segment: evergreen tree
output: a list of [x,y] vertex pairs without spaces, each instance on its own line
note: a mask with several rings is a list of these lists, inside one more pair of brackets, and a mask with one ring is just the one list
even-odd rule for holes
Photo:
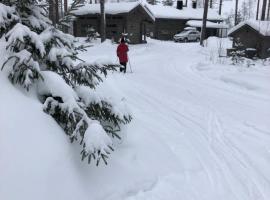
[[[108,156],[113,149],[113,143],[112,138],[120,138],[119,133],[121,126],[131,121],[131,116],[125,111],[119,113],[119,107],[124,108],[126,104],[122,101],[117,104],[114,104],[103,97],[99,97],[93,90],[102,81],[103,77],[107,75],[107,71],[113,71],[119,66],[111,64],[94,64],[83,62],[76,64],[74,63],[79,60],[78,55],[79,49],[75,47],[73,36],[64,33],[52,26],[46,15],[44,4],[41,5],[37,0],[13,0],[9,3],[12,7],[1,5],[10,13],[8,18],[10,22],[6,26],[12,27],[3,29],[4,36],[6,40],[6,48],[9,54],[7,59],[1,68],[7,70],[9,78],[13,84],[17,84],[28,90],[36,91],[38,97],[43,104],[44,111],[53,117],[69,137],[71,142],[78,141],[82,148],[81,155],[83,161],[87,157],[89,164],[92,159],[96,159],[97,166],[101,159],[106,163]],[[0,15],[5,16],[5,13],[0,8]]]

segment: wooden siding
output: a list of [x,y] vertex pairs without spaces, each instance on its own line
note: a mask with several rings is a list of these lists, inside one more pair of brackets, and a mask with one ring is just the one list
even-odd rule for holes
[[[100,16],[96,14],[94,15],[86,15],[77,17],[76,21],[74,23],[74,35],[77,37],[84,37],[87,35],[86,30],[87,28],[92,27],[98,32],[100,33]],[[121,35],[125,28],[125,20],[126,16],[124,15],[106,15],[106,34],[107,38],[111,39],[113,37],[117,40]]]
[[177,19],[156,19],[154,28],[153,33],[154,31],[154,37],[155,39],[164,40],[172,40],[174,35],[182,31],[183,31],[186,26],[185,23],[186,25],[187,20]]
[[135,44],[142,43],[142,37],[144,32],[144,24],[149,24],[151,19],[149,17],[141,7],[140,6],[130,12],[127,16],[127,33],[129,33],[129,38],[131,42]]
[[[187,21],[191,20],[189,19],[156,19],[154,26],[149,29],[148,32],[153,32],[153,36],[155,39],[164,40],[173,40],[173,36],[178,33],[183,31],[186,26]],[[206,35],[207,37],[212,36],[218,36],[218,29],[211,28],[207,28]],[[214,22],[220,22],[218,21],[211,21]],[[196,29],[200,31],[200,28]]]

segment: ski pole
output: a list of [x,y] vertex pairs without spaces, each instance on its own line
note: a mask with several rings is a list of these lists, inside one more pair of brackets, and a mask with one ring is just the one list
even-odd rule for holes
[[131,73],[133,73],[131,65],[130,59],[128,58],[129,65]]

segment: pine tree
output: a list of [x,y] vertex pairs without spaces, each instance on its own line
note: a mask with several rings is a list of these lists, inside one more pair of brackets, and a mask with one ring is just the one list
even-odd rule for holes
[[[35,91],[40,100],[43,104],[44,111],[53,117],[65,132],[72,142],[78,141],[82,148],[81,153],[82,160],[87,158],[89,163],[95,158],[97,166],[102,159],[106,165],[108,156],[113,149],[113,138],[120,138],[119,133],[121,126],[131,121],[131,116],[126,111],[120,112],[118,107],[125,108],[125,104],[122,100],[117,106],[104,97],[99,96],[92,90],[101,82],[108,72],[116,69],[117,65],[109,64],[88,63],[84,62],[77,64],[74,62],[79,60],[78,55],[78,49],[75,45],[73,36],[64,33],[52,26],[46,15],[44,4],[40,5],[37,0],[12,0],[10,4],[14,7],[6,6],[9,13],[10,28],[4,28],[6,42],[6,48],[9,54],[7,59],[2,66],[2,70],[7,70],[10,81],[14,84],[20,85],[27,90]],[[6,16],[0,8],[0,16]]]

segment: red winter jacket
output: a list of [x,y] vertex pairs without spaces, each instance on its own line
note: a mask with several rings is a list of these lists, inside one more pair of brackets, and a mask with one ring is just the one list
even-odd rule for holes
[[119,59],[120,62],[124,63],[128,62],[128,58],[127,53],[129,51],[128,47],[125,43],[121,43],[117,48],[117,55]]

